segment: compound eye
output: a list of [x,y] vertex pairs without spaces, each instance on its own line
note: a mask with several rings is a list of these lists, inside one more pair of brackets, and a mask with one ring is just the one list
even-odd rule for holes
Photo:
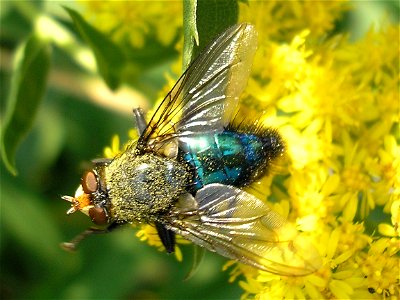
[[97,177],[95,173],[92,171],[88,171],[83,175],[81,183],[83,191],[87,194],[90,194],[96,191],[97,191],[98,187]]
[[105,211],[104,208],[98,207],[93,207],[89,209],[89,215],[92,221],[93,222],[98,225],[104,225],[108,223],[108,219]]

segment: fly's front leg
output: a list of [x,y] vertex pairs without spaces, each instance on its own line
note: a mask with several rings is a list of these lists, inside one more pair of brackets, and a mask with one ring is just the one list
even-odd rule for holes
[[113,223],[108,226],[108,227],[104,229],[100,229],[95,227],[91,227],[81,233],[74,238],[69,242],[64,242],[59,245],[65,250],[71,252],[75,251],[80,242],[86,238],[87,237],[93,234],[103,234],[112,232],[114,229],[119,228],[119,227],[124,224],[118,223]]
[[137,128],[139,136],[143,133],[147,126],[147,122],[146,122],[143,110],[140,108],[134,108],[133,111]]

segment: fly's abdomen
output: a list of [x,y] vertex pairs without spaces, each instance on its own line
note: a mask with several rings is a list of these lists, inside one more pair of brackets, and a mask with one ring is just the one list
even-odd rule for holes
[[220,133],[188,138],[180,147],[180,157],[192,167],[194,173],[193,188],[195,191],[206,185],[212,183],[220,183],[240,187],[250,183],[267,172],[272,160],[283,153],[284,147],[282,140],[278,133],[274,130],[264,130],[259,133],[242,133],[229,130],[226,130]]

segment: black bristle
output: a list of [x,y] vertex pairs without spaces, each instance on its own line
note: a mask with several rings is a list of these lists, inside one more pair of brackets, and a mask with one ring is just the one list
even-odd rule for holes
[[277,129],[269,127],[265,127],[261,122],[250,122],[243,118],[238,124],[237,119],[237,114],[234,118],[225,128],[226,131],[231,131],[241,133],[249,134],[253,134],[257,136],[262,140],[264,145],[265,155],[271,160],[283,155],[286,149],[284,140]]
[[264,159],[255,164],[248,165],[248,173],[242,174],[236,182],[237,187],[247,185],[265,175],[269,174],[277,158],[283,156],[285,152],[285,144],[283,139],[277,129],[264,126],[261,122],[251,122],[245,119],[238,120],[238,115],[236,115],[232,121],[226,126],[225,131],[230,132],[236,132],[240,134],[245,134],[251,136],[256,136],[261,141],[262,145],[260,150]]

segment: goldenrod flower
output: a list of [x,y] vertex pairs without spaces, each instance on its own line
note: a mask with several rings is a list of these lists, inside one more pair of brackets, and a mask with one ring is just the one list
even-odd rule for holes
[[114,135],[112,138],[111,145],[110,147],[106,147],[103,152],[104,152],[105,159],[106,158],[112,158],[114,157],[122,151],[124,149],[120,149],[120,139],[118,135]]
[[[265,200],[272,198],[279,200],[273,208],[294,223],[316,246],[323,260],[323,267],[315,273],[304,277],[285,277],[264,272],[230,261],[224,267],[230,274],[230,281],[238,280],[245,292],[242,298],[271,299],[333,298],[370,299],[399,297],[399,252],[400,195],[399,98],[399,48],[393,45],[399,35],[399,26],[387,24],[377,31],[372,29],[360,40],[351,43],[346,35],[326,37],[334,27],[334,23],[349,6],[345,1],[289,1],[250,1],[248,5],[240,2],[240,19],[254,24],[259,34],[259,44],[248,85],[243,97],[241,110],[248,120],[260,118],[264,125],[278,128],[287,143],[287,155],[283,174],[277,179],[271,175],[248,187],[248,191]],[[140,46],[149,27],[165,32],[162,25],[168,17],[157,20],[153,16],[157,14],[151,10],[137,18],[139,23],[127,34],[138,35],[137,41],[132,37],[132,44]],[[158,248],[162,246],[153,227],[143,224],[138,233],[139,238]],[[381,208],[388,221],[371,230],[368,222],[372,212]],[[108,155],[117,153],[118,141],[114,138],[113,146],[106,151]],[[174,81],[168,74],[169,82],[162,95],[170,89]],[[90,4],[106,11],[104,4]],[[117,5],[103,16],[116,10]],[[178,249],[177,258],[182,258]]]
[[336,20],[342,15],[344,10],[349,9],[350,6],[346,0],[330,1],[301,1],[297,0],[291,1],[255,1],[251,0],[247,3],[246,1],[240,2],[240,20],[257,24],[264,29],[260,33],[261,39],[272,39],[280,41],[290,41],[298,32],[299,28],[309,28],[315,38],[325,35],[329,31],[333,29]]
[[[154,246],[155,247],[160,251],[164,251],[164,246],[163,246],[155,227],[147,224],[143,224],[135,235],[142,241],[146,241],[150,246]],[[182,253],[179,247],[179,244],[190,244],[190,242],[178,236],[176,240],[176,241],[178,245],[176,245],[174,254],[175,256],[178,261],[182,261],[183,258]]]
[[391,221],[392,225],[386,224],[388,223],[383,223],[379,224],[378,229],[380,234],[384,236],[393,237],[400,237],[400,200],[397,200],[392,203],[391,210]]
[[[348,298],[357,299],[394,298],[399,297],[399,192],[399,137],[398,133],[400,104],[399,99],[399,49],[390,45],[399,38],[399,26],[385,25],[378,32],[371,29],[364,38],[354,43],[349,42],[346,36],[335,36],[330,39],[316,42],[315,37],[324,34],[314,28],[312,23],[286,22],[293,28],[285,38],[278,30],[279,22],[271,23],[274,18],[283,17],[282,11],[307,11],[307,4],[294,3],[250,2],[249,6],[243,5],[245,12],[243,19],[254,23],[261,36],[271,37],[268,41],[261,39],[252,74],[245,94],[246,116],[252,113],[255,118],[260,110],[267,111],[286,140],[289,172],[284,183],[287,192],[280,190],[282,199],[289,199],[291,206],[289,218],[315,242],[324,260],[324,266],[314,274],[301,278],[289,278],[250,270],[239,266],[231,268],[231,281],[243,274],[245,281],[238,282],[245,291],[243,298],[253,297],[257,299]],[[378,228],[381,234],[392,238],[381,237],[376,230],[374,235],[367,234],[363,222],[377,206],[384,206],[384,213],[392,212],[392,225],[380,224]],[[337,11],[325,20],[331,21],[340,15],[339,10],[345,6],[336,2]],[[261,7],[266,8],[272,15],[261,17]],[[324,13],[329,14],[333,6],[327,6]],[[329,24],[325,24],[325,31],[331,28]],[[271,195],[267,191],[264,200]],[[284,16],[290,20],[290,13]]]
[[140,48],[144,46],[146,36],[154,36],[162,45],[169,45],[176,36],[178,30],[182,25],[182,1],[84,1],[80,4],[85,8],[85,14],[89,20],[95,27],[104,32],[110,34],[111,38],[118,42],[124,42],[126,41],[135,47]]

